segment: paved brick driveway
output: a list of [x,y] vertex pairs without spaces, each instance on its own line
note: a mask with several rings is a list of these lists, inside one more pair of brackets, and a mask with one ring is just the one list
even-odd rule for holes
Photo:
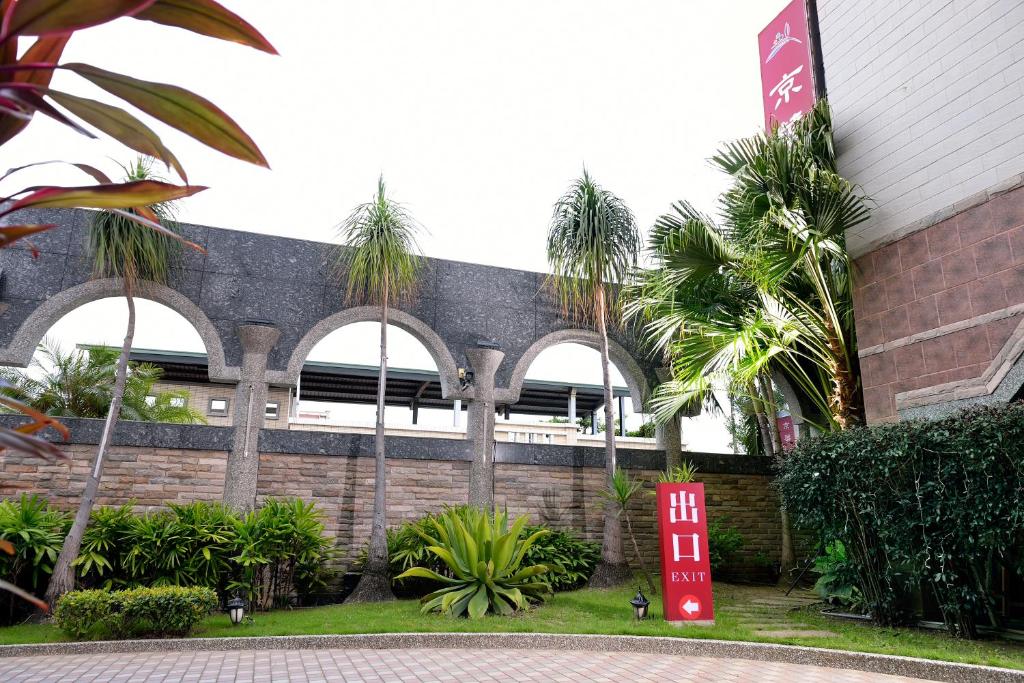
[[908,683],[916,679],[802,665],[680,656],[535,650],[462,650],[414,649],[404,650],[330,649],[320,650],[176,652],[125,654],[15,657],[0,659],[0,681],[36,683],[82,681],[130,683],[273,682],[329,683],[347,681],[405,682],[536,681],[733,681],[773,683]]

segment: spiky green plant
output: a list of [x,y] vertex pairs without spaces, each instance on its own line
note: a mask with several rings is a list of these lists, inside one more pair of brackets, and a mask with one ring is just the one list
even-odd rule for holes
[[643,556],[640,552],[633,529],[629,512],[629,506],[633,499],[645,488],[642,480],[631,476],[621,469],[617,469],[613,475],[611,483],[607,489],[600,491],[600,495],[606,500],[608,508],[612,510],[616,516],[621,516],[626,523],[628,534],[634,548],[635,555],[652,594],[656,594],[657,590],[651,574],[648,570]]
[[[101,480],[106,452],[121,412],[128,372],[128,362],[135,331],[136,316],[134,296],[141,280],[164,283],[179,252],[180,242],[138,223],[121,211],[101,211],[94,215],[90,229],[89,243],[94,277],[114,277],[120,280],[128,309],[128,323],[116,370],[110,405],[93,464],[71,529],[56,563],[46,595],[47,602],[54,607],[59,597],[74,587],[73,561],[77,558]],[[134,163],[123,167],[127,182],[155,180],[151,160],[139,156]],[[169,231],[176,234],[178,225],[173,221],[174,207],[169,201],[143,207]],[[139,213],[139,209],[129,209],[128,213]]]
[[488,612],[505,615],[527,608],[530,602],[542,600],[551,592],[550,584],[537,578],[550,570],[545,564],[521,567],[523,558],[535,541],[550,532],[542,528],[526,538],[520,538],[528,517],[520,516],[510,526],[507,512],[496,511],[492,514],[476,507],[449,508],[432,520],[432,532],[419,531],[430,545],[427,549],[446,564],[452,576],[445,576],[425,567],[414,567],[395,578],[421,577],[441,582],[446,586],[421,599],[423,612],[440,611],[453,616],[467,615],[475,620]]
[[659,474],[658,483],[690,483],[695,481],[698,467],[690,461],[683,461],[681,464],[671,468]]
[[408,297],[415,289],[422,260],[416,237],[419,226],[403,206],[387,196],[385,183],[382,175],[378,181],[377,193],[372,201],[357,206],[339,228],[344,247],[337,252],[337,267],[346,281],[346,296],[351,301],[360,301],[380,307],[380,350],[375,439],[375,465],[373,521],[367,560],[359,583],[349,599],[355,601],[377,601],[393,599],[389,574],[386,528],[385,434],[384,429],[387,364],[387,330],[389,307]]
[[[622,199],[597,184],[585,169],[582,177],[574,181],[555,205],[547,239],[547,257],[552,273],[548,283],[558,297],[567,316],[595,327],[599,335],[604,391],[605,425],[614,425],[613,402],[608,345],[608,327],[618,321],[620,311],[617,285],[624,281],[636,264],[641,241],[633,214]],[[630,577],[622,547],[621,526],[617,516],[609,512],[605,514],[601,562],[591,579],[591,585],[600,587],[619,584]],[[616,470],[615,435],[611,429],[605,431],[606,469],[610,486]]]

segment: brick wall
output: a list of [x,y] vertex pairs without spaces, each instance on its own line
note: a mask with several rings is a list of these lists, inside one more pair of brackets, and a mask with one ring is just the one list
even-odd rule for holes
[[[161,506],[169,502],[187,503],[196,500],[219,500],[223,492],[227,454],[223,452],[160,448],[156,449],[114,445],[110,447],[98,496],[98,503],[102,505],[118,505],[133,501],[142,509]],[[0,499],[17,497],[24,493],[37,493],[46,497],[56,506],[70,510],[76,508],[97,448],[90,444],[76,444],[63,449],[71,458],[71,464],[41,464],[38,459],[9,454],[0,459]]]
[[856,259],[854,299],[868,422],[895,420],[898,411],[958,398],[969,398],[990,392],[1014,359],[1010,341],[1024,313],[1024,188],[1015,189]]
[[[598,542],[602,539],[604,499],[598,493],[606,487],[604,469],[588,467],[558,467],[498,463],[495,474],[495,501],[498,506],[506,506],[511,514],[528,514],[533,522],[546,524],[553,528],[574,530],[585,538]],[[730,568],[732,578],[752,579],[764,577],[764,569],[757,560],[760,553],[776,561],[781,545],[781,527],[777,495],[770,485],[770,478],[766,475],[701,473],[700,479],[705,485],[708,519],[720,519],[724,527],[733,526],[740,530],[746,542]],[[658,537],[653,483],[660,473],[652,470],[632,470],[631,474],[646,481],[645,490],[633,502],[630,513],[640,551],[650,569],[657,570],[659,563]],[[635,555],[624,526],[624,544],[630,562],[635,563]]]
[[[297,496],[314,502],[322,510],[327,533],[338,540],[341,565],[346,565],[356,556],[370,535],[374,465],[372,458],[273,454],[260,457],[258,497]],[[100,505],[120,505],[134,500],[139,509],[151,509],[169,502],[221,499],[227,454],[219,452],[115,446],[111,449],[99,495]],[[514,514],[528,514],[533,522],[578,532],[589,540],[600,541],[602,526],[601,490],[605,475],[601,468],[497,464],[495,478],[496,503]],[[775,560],[780,544],[778,501],[765,475],[704,474],[709,518],[729,517],[728,525],[737,527],[748,541],[737,558],[732,576],[751,579],[764,573],[755,560],[760,552]],[[449,504],[462,504],[468,496],[469,462],[459,461],[411,460],[388,461],[388,502],[389,524],[393,526]],[[94,445],[75,445],[68,448],[73,465],[47,465],[12,455],[0,460],[0,498],[12,498],[24,493],[40,493],[62,509],[74,509],[85,483]],[[632,514],[639,545],[650,567],[657,568],[658,549],[653,496],[645,494],[637,499]],[[657,472],[639,469],[633,473],[652,483]],[[626,552],[633,562],[635,555],[626,537]]]

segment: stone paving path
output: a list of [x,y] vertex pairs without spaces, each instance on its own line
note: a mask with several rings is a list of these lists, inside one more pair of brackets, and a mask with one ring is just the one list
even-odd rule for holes
[[660,655],[538,650],[497,650],[411,649],[405,650],[329,649],[319,650],[163,652],[154,653],[15,657],[0,659],[0,681],[42,683],[74,681],[124,683],[284,683],[387,682],[451,683],[527,681],[550,682],[589,681],[757,682],[766,683],[922,683],[917,679],[804,665],[743,660]]
[[752,629],[758,636],[780,638],[801,637],[816,637],[827,638],[838,635],[832,631],[816,629],[792,623],[786,615],[791,611],[821,601],[815,592],[807,590],[795,590],[787,597],[782,590],[765,595],[763,589],[759,589],[758,596],[742,600],[740,604],[722,607],[719,611],[735,615],[742,626]]

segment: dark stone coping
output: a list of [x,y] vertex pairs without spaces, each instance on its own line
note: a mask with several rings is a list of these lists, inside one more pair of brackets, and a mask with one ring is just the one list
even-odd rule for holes
[[0,657],[87,655],[123,653],[255,650],[342,649],[521,649],[590,652],[621,652],[778,662],[901,676],[952,683],[1007,683],[1024,681],[1024,672],[995,667],[963,664],[915,658],[810,647],[682,637],[496,633],[393,633],[381,634],[199,638],[32,644],[0,646]]
[[[119,420],[113,434],[112,445],[193,450],[230,451],[234,428],[228,427],[201,425],[139,422],[126,420]],[[56,443],[81,444],[98,444],[105,420],[80,418],[57,418],[71,433],[70,439],[64,443],[56,430],[48,428],[42,432],[42,436]],[[18,415],[0,415],[0,427],[15,427],[26,422],[26,418]]]
[[[138,422],[120,420],[114,434],[112,445],[230,452],[234,431],[232,427]],[[370,434],[273,429],[261,429],[258,450],[265,454],[328,455],[374,457],[374,435]],[[529,444],[497,442],[495,453],[495,463],[572,467],[604,467],[604,451],[601,447],[584,446]],[[404,436],[389,436],[387,440],[388,458],[403,459],[470,462],[473,458],[471,441],[464,439],[424,438]],[[700,472],[712,474],[771,475],[773,471],[769,458],[685,452],[682,457],[694,464]],[[53,429],[44,430],[43,436],[58,443],[81,444],[98,444],[104,421],[98,419],[62,418],[61,422],[71,430],[71,438],[64,443]],[[660,470],[664,468],[665,455],[663,450],[619,448],[617,454],[620,465],[628,469]],[[20,415],[0,415],[0,427],[15,427],[27,421]]]
[[[591,446],[506,443],[498,442],[496,446],[495,459],[496,463],[584,467],[605,467],[604,448]],[[767,475],[774,474],[769,458],[740,455],[716,454],[696,452],[683,452],[682,457],[696,466],[699,472],[722,474],[744,474]],[[616,453],[619,466],[628,469],[660,470],[665,468],[665,452],[661,450],[617,448]]]
[[[296,454],[371,457],[375,455],[375,436],[371,434],[272,429],[261,429],[259,443],[260,452],[266,454]],[[456,461],[472,461],[471,442],[465,439],[425,438],[402,436],[388,436],[386,440],[387,457],[401,459]]]

